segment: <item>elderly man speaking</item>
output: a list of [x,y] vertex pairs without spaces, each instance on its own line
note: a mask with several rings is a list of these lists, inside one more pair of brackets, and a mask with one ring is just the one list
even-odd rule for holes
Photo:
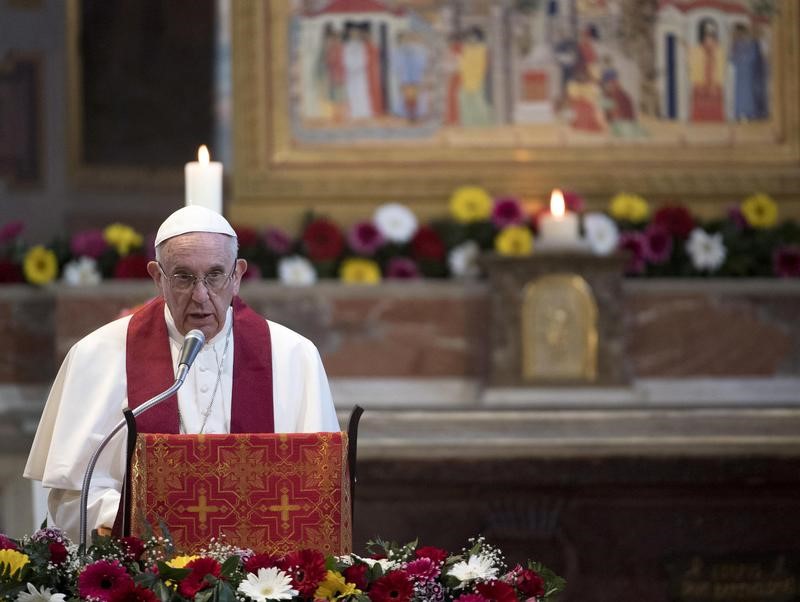
[[[55,380],[39,424],[24,474],[49,488],[48,507],[55,526],[65,530],[73,539],[78,539],[81,483],[91,454],[121,418],[124,406],[135,408],[172,385],[184,335],[194,328],[203,331],[207,341],[177,395],[139,416],[136,422],[141,433],[311,432],[339,430],[327,378],[316,347],[306,338],[253,312],[236,296],[248,263],[237,256],[238,246],[235,231],[221,215],[199,206],[187,206],[173,213],[159,228],[155,242],[156,259],[147,268],[161,295],[136,313],[103,326],[76,343],[68,353]],[[88,500],[88,529],[112,527],[117,513],[124,474],[124,431],[115,436],[97,464]]]

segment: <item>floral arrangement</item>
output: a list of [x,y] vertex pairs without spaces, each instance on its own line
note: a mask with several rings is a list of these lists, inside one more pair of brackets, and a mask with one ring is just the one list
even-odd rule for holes
[[419,547],[416,542],[402,546],[382,541],[368,543],[368,557],[351,554],[332,558],[309,548],[281,556],[235,548],[215,539],[196,555],[177,555],[168,538],[152,537],[145,541],[135,537],[120,538],[98,537],[84,555],[59,529],[42,529],[18,542],[0,534],[0,600],[23,602],[62,602],[81,599],[96,602],[261,602],[283,600],[310,602],[335,601],[376,602],[541,602],[564,589],[565,581],[537,562],[507,567],[500,551],[478,538],[457,555],[435,547]]
[[[376,284],[386,279],[443,278],[467,278],[480,276],[478,257],[489,251],[508,256],[525,256],[536,252],[539,219],[549,210],[511,197],[493,197],[481,187],[465,186],[452,192],[447,216],[423,225],[407,206],[391,202],[378,207],[372,217],[345,228],[325,217],[309,215],[296,238],[274,227],[261,232],[249,227],[237,227],[241,256],[249,261],[247,279],[276,278],[288,285],[310,285],[322,278],[336,278],[348,284]],[[566,209],[580,215],[583,237],[590,251],[601,256],[621,251],[627,254],[626,274],[632,276],[655,276],[800,277],[800,226],[792,220],[778,222],[778,205],[768,196],[758,192],[730,209],[724,218],[699,220],[681,203],[668,203],[653,209],[640,195],[621,193],[611,198],[606,212],[586,212],[584,200],[575,193],[565,193]],[[22,241],[23,224],[14,221],[0,228],[0,282],[26,282],[40,286],[60,278],[71,285],[92,285],[104,279],[147,278],[146,264],[152,257],[152,237],[146,238],[124,224],[113,224],[102,230],[76,232],[69,240],[28,247]]]

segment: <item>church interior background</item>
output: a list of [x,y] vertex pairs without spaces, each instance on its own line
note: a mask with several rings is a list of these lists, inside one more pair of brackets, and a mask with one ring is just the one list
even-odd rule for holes
[[[163,218],[184,203],[184,167],[205,143],[224,168],[223,212],[237,228],[255,276],[244,283],[240,295],[259,312],[304,334],[320,348],[343,426],[356,403],[366,409],[360,428],[354,535],[356,549],[372,536],[456,548],[480,532],[516,559],[537,558],[568,579],[562,600],[800,600],[800,183],[800,10],[794,0],[174,0],[0,0],[0,531],[15,537],[34,530],[47,514],[40,489],[20,477],[50,383],[70,345],[90,331],[153,296],[153,286],[140,277],[144,254],[98,255],[94,267],[66,266],[111,223],[134,250],[146,242]],[[548,223],[548,199],[553,188],[565,189],[567,214],[582,215],[581,233]],[[53,253],[58,269],[48,277],[22,260],[36,244]],[[390,238],[377,253],[370,246],[376,233]]]

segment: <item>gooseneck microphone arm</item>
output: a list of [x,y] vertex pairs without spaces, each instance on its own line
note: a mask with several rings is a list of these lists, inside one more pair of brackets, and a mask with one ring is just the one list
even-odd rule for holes
[[[188,373],[189,369],[205,342],[205,337],[201,330],[196,329],[191,331],[185,336],[179,360],[175,382],[168,389],[130,411],[134,418],[175,394],[183,384]],[[79,553],[82,554],[86,551],[87,531],[88,497],[89,487],[94,469],[100,455],[110,441],[127,423],[124,418],[106,435],[92,455],[86,469],[83,480],[80,499],[80,515],[79,528],[80,542]]]

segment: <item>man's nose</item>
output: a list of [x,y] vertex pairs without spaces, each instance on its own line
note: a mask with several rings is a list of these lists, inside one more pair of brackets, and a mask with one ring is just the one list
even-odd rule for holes
[[202,302],[206,301],[209,297],[209,291],[203,279],[197,279],[192,290],[192,299],[197,302]]

